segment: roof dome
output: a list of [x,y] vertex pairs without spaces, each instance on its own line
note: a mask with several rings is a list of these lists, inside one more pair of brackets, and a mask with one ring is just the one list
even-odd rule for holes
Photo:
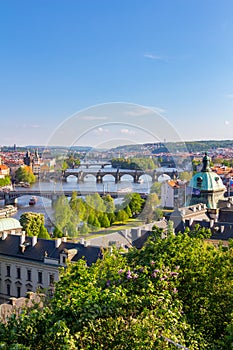
[[225,191],[226,189],[222,181],[222,180],[218,174],[210,170],[210,156],[209,158],[206,152],[205,155],[202,160],[203,166],[201,170],[201,172],[199,172],[193,176],[190,182],[190,186],[195,189],[199,189],[201,191],[210,191],[214,192],[221,191]]
[[201,191],[221,191],[226,190],[221,178],[214,172],[210,171],[207,171],[203,172],[199,172],[193,176],[193,177],[190,182],[190,186],[193,188],[198,189]]
[[20,223],[19,220],[18,220],[14,218],[3,218],[1,219],[0,220],[0,232],[12,230],[23,228],[22,227]]

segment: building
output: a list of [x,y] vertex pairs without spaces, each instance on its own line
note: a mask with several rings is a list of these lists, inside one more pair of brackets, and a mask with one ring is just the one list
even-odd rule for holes
[[34,175],[39,175],[41,167],[41,163],[38,151],[36,150],[34,154],[34,156],[32,162],[32,170]]
[[52,291],[54,282],[59,280],[59,268],[66,265],[67,261],[75,262],[82,258],[86,260],[87,265],[94,263],[97,259],[103,257],[99,247],[89,246],[85,244],[67,242],[66,238],[53,240],[40,239],[36,237],[28,237],[23,233],[20,235],[13,235],[3,231],[0,240],[0,302],[5,302],[12,297],[18,298],[22,296],[26,296],[27,292],[40,290],[47,291]]
[[3,179],[10,174],[10,169],[7,165],[3,164],[2,165],[1,156],[0,159],[0,179]]
[[193,190],[192,195],[190,201],[190,205],[200,203],[204,203],[208,209],[213,210],[213,212],[218,209],[218,204],[219,200],[224,199],[224,193],[226,192],[226,188],[223,183],[221,177],[213,171],[211,171],[209,164],[211,159],[205,154],[202,161],[203,165],[201,171],[195,174],[192,178],[190,182],[190,186]]
[[[3,233],[12,234],[21,234],[22,232],[22,227],[20,223],[17,219],[13,218],[6,217],[2,218],[0,218],[0,237]],[[11,215],[11,208],[15,208],[12,206],[6,206],[6,207],[0,210],[0,214],[4,213],[4,216]],[[0,216],[2,217],[2,215]]]
[[176,207],[183,206],[185,202],[185,195],[186,187],[185,183],[179,180],[174,180],[170,179],[170,180],[163,181],[161,185],[161,205],[163,208],[167,208],[172,209]]
[[31,166],[32,162],[32,157],[29,150],[28,150],[25,155],[23,159],[25,165],[27,166]]

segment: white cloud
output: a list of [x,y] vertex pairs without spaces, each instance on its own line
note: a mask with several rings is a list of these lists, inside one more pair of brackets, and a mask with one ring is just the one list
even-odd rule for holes
[[138,116],[143,116],[149,114],[153,113],[152,112],[150,109],[139,107],[132,109],[125,112],[123,113],[126,115],[135,117]]
[[109,130],[101,127],[99,127],[93,131],[96,135],[104,134],[105,133],[109,133]]
[[224,122],[226,126],[230,124],[231,123],[227,120],[224,121],[226,122]]
[[98,120],[105,120],[109,119],[108,117],[104,116],[99,116],[85,115],[87,116],[83,116],[79,119],[91,121]]
[[132,135],[130,136],[135,135],[135,131],[131,130],[124,128],[126,129],[122,129],[120,130],[121,134],[128,135]]
[[151,53],[147,53],[143,55],[145,56],[144,57],[149,59],[156,60],[163,60],[166,58],[164,57],[159,55],[149,54]]
[[34,129],[42,127],[38,124],[23,124],[23,128],[24,128],[31,129],[29,128]]
[[226,97],[230,99],[233,99],[233,94],[227,94]]

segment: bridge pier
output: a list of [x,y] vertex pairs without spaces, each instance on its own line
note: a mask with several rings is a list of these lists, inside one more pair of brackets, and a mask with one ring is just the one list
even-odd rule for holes
[[78,174],[77,178],[79,183],[83,183],[84,181],[84,175],[83,171],[79,171],[81,172],[78,172]]
[[58,195],[56,194],[52,194],[51,199],[51,206],[53,207],[58,198]]
[[13,205],[17,204],[17,198],[14,198],[10,197],[8,193],[7,192],[4,196],[4,205]]

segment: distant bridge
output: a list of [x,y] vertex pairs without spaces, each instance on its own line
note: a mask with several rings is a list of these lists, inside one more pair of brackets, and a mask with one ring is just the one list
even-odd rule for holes
[[78,166],[81,167],[87,167],[85,168],[95,167],[99,166],[101,168],[105,168],[105,166],[110,166],[112,165],[111,161],[102,161],[98,162],[83,162]]
[[[91,194],[96,192],[86,191],[77,191],[71,190],[57,191],[35,190],[28,188],[29,189],[24,189],[20,190],[5,192],[0,192],[0,199],[2,199],[5,201],[5,205],[11,204],[15,204],[17,202],[17,198],[18,198],[25,195],[46,198],[52,200],[52,204],[53,203],[57,200],[59,196],[65,195],[67,197],[71,197],[71,196],[73,192],[77,192],[78,197],[79,196],[83,195],[83,196]],[[119,196],[126,195],[127,193],[126,191],[123,195],[123,193],[116,192],[112,191],[113,192],[109,192],[101,191],[103,192],[98,192],[100,196],[105,196],[103,195],[110,194],[113,198],[117,198]],[[142,193],[138,193],[143,197],[141,198],[146,198],[148,194],[143,192]]]
[[156,171],[131,170],[129,169],[123,170],[115,169],[109,168],[111,169],[104,168],[106,169],[83,169],[77,168],[79,169],[72,169],[66,170],[63,174],[63,180],[67,180],[68,176],[73,176],[77,177],[78,182],[84,182],[85,177],[89,175],[95,176],[97,184],[98,183],[103,183],[103,180],[106,175],[110,175],[114,177],[115,179],[115,183],[119,183],[124,175],[129,175],[133,178],[133,182],[136,183],[140,182],[140,179],[142,175],[147,175],[151,176],[152,180],[152,181],[156,181],[157,177]]

